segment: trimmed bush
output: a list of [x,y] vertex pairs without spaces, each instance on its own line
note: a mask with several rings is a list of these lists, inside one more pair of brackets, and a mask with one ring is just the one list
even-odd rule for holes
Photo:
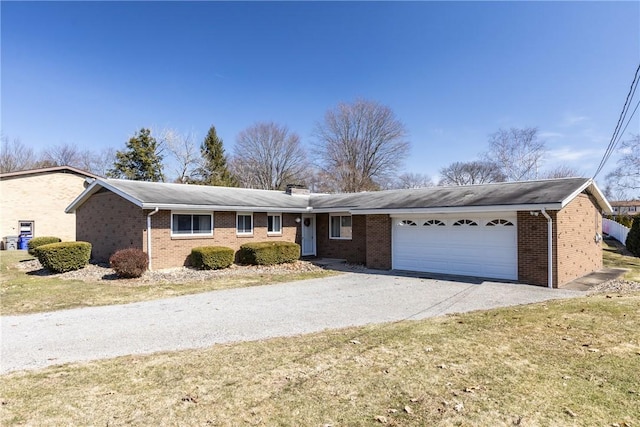
[[270,265],[294,262],[300,258],[300,245],[290,242],[258,242],[251,243],[243,244],[238,252],[238,258],[240,263],[258,265]]
[[192,249],[190,259],[191,259],[191,263],[194,267],[202,269],[222,269],[227,268],[234,262],[234,250],[228,247],[214,246],[209,246],[205,247],[197,247]]
[[33,256],[36,256],[36,249],[40,246],[48,244],[61,242],[60,238],[52,236],[44,236],[40,237],[36,237],[31,239],[27,244],[28,248],[28,253]]
[[90,243],[86,242],[61,242],[57,243],[52,243],[40,246],[36,249],[36,255],[43,267],[55,273],[60,273],[80,269],[87,265],[89,261],[92,247]]
[[140,278],[148,268],[148,255],[140,249],[132,248],[128,248],[119,250],[112,254],[109,260],[110,267],[114,270],[117,276],[121,278]]

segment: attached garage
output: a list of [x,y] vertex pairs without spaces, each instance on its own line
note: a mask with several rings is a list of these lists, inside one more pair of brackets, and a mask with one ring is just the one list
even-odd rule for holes
[[518,280],[517,237],[517,216],[515,212],[506,213],[460,214],[392,217],[392,268],[398,270],[416,271],[512,280]]

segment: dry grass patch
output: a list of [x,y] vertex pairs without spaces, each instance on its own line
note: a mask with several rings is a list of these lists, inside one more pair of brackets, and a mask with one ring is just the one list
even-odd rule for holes
[[624,268],[630,270],[622,276],[625,280],[634,281],[640,281],[640,258],[634,256],[628,252],[623,244],[613,239],[603,240],[603,260],[605,267],[614,268]]
[[[21,263],[32,262],[33,258],[24,251],[0,251],[0,266],[2,273],[0,280],[1,315],[20,314],[59,310],[71,308],[129,303],[224,289],[263,285],[330,276],[337,273],[318,269],[311,271],[283,271],[277,270],[257,273],[250,269],[245,273],[229,275],[219,274],[215,277],[202,279],[172,277],[150,280],[146,278],[121,280],[99,280],[95,279],[83,280],[70,280],[58,275],[47,275],[35,274],[16,267]],[[65,273],[65,277],[81,275],[82,271]],[[208,272],[213,276],[216,272]]]
[[14,373],[0,377],[0,425],[161,425],[360,426],[383,425],[403,426],[612,425],[638,425],[640,418],[640,338],[640,294],[611,297],[604,295],[416,321],[349,329],[283,339],[215,346],[210,349],[121,358],[100,362],[53,367],[36,372]]

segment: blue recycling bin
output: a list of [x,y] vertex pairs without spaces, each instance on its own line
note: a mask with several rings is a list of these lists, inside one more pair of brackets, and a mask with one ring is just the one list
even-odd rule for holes
[[20,235],[18,239],[18,248],[21,250],[28,250],[28,244],[32,237],[31,235]]

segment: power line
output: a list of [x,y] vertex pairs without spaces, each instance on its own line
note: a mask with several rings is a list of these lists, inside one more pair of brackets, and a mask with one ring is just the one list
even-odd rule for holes
[[638,103],[624,126],[622,132],[620,131],[623,125],[627,115],[631,101],[635,95],[638,84],[638,76],[640,72],[640,65],[638,65],[631,85],[617,123],[610,141],[599,165],[593,176],[593,180],[598,175],[614,151],[629,123],[634,116],[640,102]]

